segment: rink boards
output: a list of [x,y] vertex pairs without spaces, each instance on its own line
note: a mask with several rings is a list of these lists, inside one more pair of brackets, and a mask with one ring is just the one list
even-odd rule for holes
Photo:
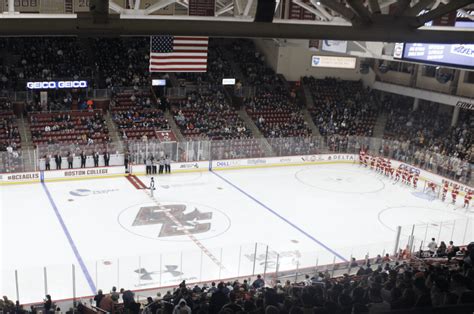
[[[172,172],[194,172],[207,171],[230,170],[254,168],[310,165],[321,164],[342,164],[359,163],[357,154],[316,154],[312,155],[306,155],[275,157],[242,159],[235,159],[171,163]],[[104,167],[77,169],[71,169],[17,173],[6,173],[0,174],[0,185],[33,183],[61,181],[66,180],[80,180],[100,178],[108,178],[122,176],[127,174],[124,166],[112,166],[110,167]],[[455,183],[460,185],[461,194],[473,188],[411,165],[394,160],[390,161],[395,168],[402,166],[420,174],[420,180],[433,182],[440,186],[446,182],[451,186]],[[145,165],[131,165],[131,169],[130,173],[137,175],[145,175]]]

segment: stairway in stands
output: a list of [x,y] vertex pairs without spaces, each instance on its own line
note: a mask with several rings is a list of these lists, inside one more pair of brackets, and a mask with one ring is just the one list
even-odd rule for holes
[[313,108],[314,106],[314,100],[311,92],[310,87],[303,83],[302,85],[303,87],[303,92],[305,100],[306,106],[309,108]]
[[[21,117],[17,119],[18,131],[20,132],[21,142],[21,148],[23,156],[23,161],[25,166],[24,171],[35,171],[35,154],[34,150],[35,150],[32,140],[31,132],[29,124],[27,117]],[[38,158],[42,156],[37,156]]]
[[117,149],[119,152],[123,152],[124,150],[123,144],[122,137],[116,125],[113,121],[110,111],[108,111],[104,116],[105,121],[109,132],[109,137],[111,142],[117,145]]
[[378,115],[374,128],[373,137],[379,138],[383,138],[384,134],[385,127],[387,122],[388,116],[387,112],[383,112]]
[[307,108],[304,108],[300,111],[302,111],[304,120],[307,124],[307,126],[311,129],[313,137],[314,136],[321,136],[319,129],[315,124],[310,113]]
[[276,156],[271,146],[268,142],[255,124],[254,122],[244,109],[242,109],[237,111],[237,112],[239,116],[245,123],[246,127],[250,129],[254,138],[258,139],[262,143],[261,147],[264,152],[265,152],[265,156],[271,157],[272,156]]
[[176,137],[179,142],[185,142],[186,140],[182,134],[179,127],[177,125],[172,114],[168,109],[164,114],[166,119],[167,119],[172,132],[174,133]]

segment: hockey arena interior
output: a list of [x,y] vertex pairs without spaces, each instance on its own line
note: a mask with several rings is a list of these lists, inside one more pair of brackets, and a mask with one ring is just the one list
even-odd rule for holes
[[474,313],[474,147],[474,0],[0,0],[0,297],[0,314],[7,313],[299,314],[394,313]]

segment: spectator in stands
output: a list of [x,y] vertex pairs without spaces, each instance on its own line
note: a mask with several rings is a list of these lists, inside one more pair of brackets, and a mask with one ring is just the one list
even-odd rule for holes
[[436,251],[436,255],[439,257],[445,257],[447,253],[446,254],[447,248],[447,247],[444,241],[441,241],[439,246]]
[[115,302],[116,304],[117,300],[113,299],[113,295],[108,295],[110,294],[103,296],[100,302],[99,308],[108,313],[114,314],[115,312],[116,314],[115,307]]
[[262,275],[257,275],[257,279],[252,283],[252,287],[256,289],[257,289],[261,288],[265,286],[265,283],[261,276]]
[[45,297],[43,305],[46,313],[50,313],[53,309],[53,305],[51,295],[46,295],[46,299]]
[[103,293],[103,291],[99,289],[97,295],[94,296],[94,301],[96,302],[96,306],[99,307],[100,307],[100,306],[102,299],[106,296]]
[[222,309],[222,311],[230,310],[234,313],[244,312],[242,311],[244,311],[242,307],[240,305],[236,304],[236,293],[232,292],[230,292],[229,297],[229,303],[226,304]]
[[454,256],[455,258],[456,254],[459,250],[459,248],[454,245],[453,241],[449,241],[449,246],[448,246],[446,251],[447,253],[448,260],[451,260]]
[[429,242],[427,246],[429,250],[431,256],[433,256],[435,254],[438,247],[438,246],[436,242],[434,237],[433,239],[432,237],[431,242]]
[[187,304],[186,300],[182,298],[176,306],[174,307],[173,314],[190,314],[192,313],[191,309]]
[[225,283],[221,282],[217,285],[217,291],[212,294],[209,305],[209,313],[211,314],[215,314],[219,313],[223,306],[227,304],[230,301],[224,291],[224,284]]
[[110,292],[111,297],[114,302],[118,302],[118,301],[120,297],[120,295],[118,291],[117,293],[117,289],[114,285],[111,290],[111,294]]

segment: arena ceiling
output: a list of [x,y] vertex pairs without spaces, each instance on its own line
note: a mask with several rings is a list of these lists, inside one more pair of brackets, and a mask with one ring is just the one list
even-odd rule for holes
[[[195,3],[200,0],[69,0],[61,1],[64,5],[54,9],[47,6],[47,2],[52,5],[55,0],[0,0],[0,5],[4,11],[0,16],[0,36],[49,35],[110,36],[129,36],[162,34],[181,35],[200,35],[220,37],[322,39],[389,42],[470,43],[474,43],[474,28],[465,28],[449,26],[427,26],[428,22],[454,13],[474,21],[474,0],[276,0],[272,22],[254,22],[258,0],[212,0],[214,7],[211,16],[193,16],[189,15],[191,2]],[[310,20],[288,18],[289,6],[296,6],[314,18]],[[33,3],[40,7],[33,12],[21,7],[23,3]],[[89,11],[89,1],[95,9]]]

